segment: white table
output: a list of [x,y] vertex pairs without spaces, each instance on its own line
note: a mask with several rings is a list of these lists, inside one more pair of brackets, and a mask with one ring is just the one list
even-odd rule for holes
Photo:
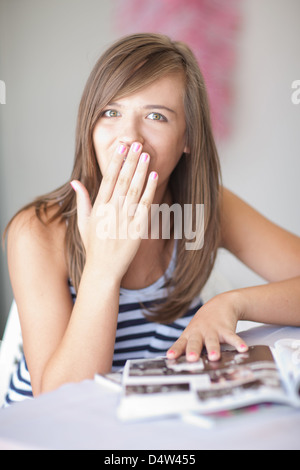
[[[0,449],[38,448],[45,449],[89,449],[120,450],[166,450],[237,449],[300,449],[300,410],[287,407],[272,407],[268,410],[244,416],[235,420],[231,420],[211,429],[202,428],[185,422],[180,418],[157,419],[146,422],[132,423],[121,423],[115,414],[120,394],[101,387],[93,381],[85,381],[81,383],[66,385],[55,391],[32,400],[17,404],[7,409],[0,410]],[[248,345],[263,344],[272,346],[277,339],[286,338],[300,339],[300,328],[286,327],[282,328],[262,325],[240,333]],[[107,452],[108,457],[113,452]]]

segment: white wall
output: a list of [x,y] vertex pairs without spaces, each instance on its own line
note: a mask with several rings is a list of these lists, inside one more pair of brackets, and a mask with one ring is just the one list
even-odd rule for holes
[[[296,0],[245,0],[244,5],[244,22],[238,47],[238,65],[236,75],[235,101],[232,138],[225,144],[219,146],[223,173],[224,184],[239,195],[273,221],[300,235],[300,186],[299,182],[300,170],[300,105],[293,104],[291,98],[293,90],[291,86],[294,80],[300,79],[300,2]],[[228,254],[222,253],[221,267],[235,286],[253,284],[261,280]]]
[[[38,195],[53,189],[63,183],[69,178],[72,167],[74,151],[74,134],[78,105],[84,85],[91,69],[100,54],[114,38],[110,28],[111,0],[0,0],[0,79],[6,82],[6,105],[0,105],[0,228],[1,234],[6,224],[15,211]],[[0,334],[12,297],[4,255],[1,252],[0,305]]]
[[[0,79],[5,81],[7,90],[6,105],[0,105],[0,232],[17,209],[37,195],[54,188],[69,178],[73,160],[75,119],[80,96],[87,76],[98,56],[118,34],[110,28],[113,0],[0,0]],[[300,26],[300,0],[241,0],[243,7],[243,23],[239,38],[232,137],[225,143],[219,144],[224,183],[270,218],[300,235],[300,221],[298,204],[300,193],[298,178],[300,166],[298,157],[300,146],[300,105],[291,104],[292,81],[300,78]],[[252,284],[260,280],[228,255],[220,256],[220,267],[235,285]],[[5,257],[1,253],[0,278],[0,333],[12,298],[7,272]]]

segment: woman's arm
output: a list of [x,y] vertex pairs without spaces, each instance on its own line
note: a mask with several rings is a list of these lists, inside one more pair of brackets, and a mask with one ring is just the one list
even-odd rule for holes
[[300,238],[286,231],[272,223],[230,192],[224,189],[221,206],[222,222],[222,246],[230,251],[249,267],[270,283],[265,285],[234,290],[218,295],[205,304],[197,313],[177,342],[172,347],[168,352],[168,357],[177,357],[185,352],[190,360],[197,360],[205,344],[211,360],[217,360],[220,356],[220,343],[224,342],[232,345],[241,352],[247,348],[239,336],[235,334],[236,327],[238,320],[247,320],[266,323],[281,324],[300,326]]
[[270,283],[269,284],[241,289],[238,290],[240,304],[239,309],[239,314],[243,319],[267,323],[300,325],[300,237],[290,233],[268,220],[232,193],[224,189],[222,204],[222,246],[238,257],[241,261]]
[[118,311],[118,302],[119,290],[118,282],[108,278],[100,278],[101,274],[100,270],[94,271],[92,266],[85,266],[74,309],[68,286],[68,278],[64,260],[62,227],[55,223],[56,227],[45,226],[32,214],[27,213],[18,218],[9,231],[8,244],[8,258],[12,284],[19,312],[22,330],[25,355],[31,378],[32,387],[34,395],[53,389],[65,382],[76,381],[92,377],[98,371],[107,370],[111,362],[113,349],[110,343],[114,340],[116,319]]
[[250,206],[225,188],[222,193],[221,202],[221,231],[222,235],[221,246],[235,255],[238,259],[263,278],[269,282],[274,282],[295,277],[300,276],[300,237],[290,233],[267,219]]

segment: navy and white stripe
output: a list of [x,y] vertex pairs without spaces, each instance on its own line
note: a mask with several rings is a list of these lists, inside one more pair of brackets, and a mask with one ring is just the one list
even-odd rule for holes
[[[193,316],[200,307],[201,303],[199,299],[193,307],[181,318],[168,325],[155,323],[150,321],[145,318],[140,302],[128,302],[128,296],[121,288],[117,333],[116,331],[115,347],[113,361],[113,371],[124,366],[127,359],[143,358],[147,358],[165,354],[166,352],[178,338],[190,321]],[[144,306],[150,308],[154,301],[143,301]],[[164,294],[164,289],[160,289],[157,293]],[[160,294],[160,301],[164,298]]]
[[[120,289],[119,310],[112,370],[117,370],[124,366],[127,359],[147,358],[165,354],[166,352],[178,338],[186,327],[196,312],[202,306],[200,298],[195,299],[190,308],[186,314],[172,323],[167,325],[159,324],[154,322],[148,321],[145,317],[142,305],[148,308],[161,301],[167,297],[168,292],[165,286],[166,278],[170,278],[173,272],[175,265],[175,256],[174,254],[167,272],[160,279],[150,286],[143,289],[135,290]],[[32,392],[30,382],[30,378],[25,359],[23,357],[11,379],[10,387],[6,397],[6,407],[14,402],[23,400],[27,398],[32,398]],[[70,283],[70,292],[74,301],[76,300],[76,292]]]
[[4,407],[8,406],[16,402],[22,401],[25,399],[31,398],[33,397],[32,393],[31,382],[29,373],[25,359],[24,354],[23,356],[17,365],[15,372],[12,374],[11,378],[8,392],[5,398]]

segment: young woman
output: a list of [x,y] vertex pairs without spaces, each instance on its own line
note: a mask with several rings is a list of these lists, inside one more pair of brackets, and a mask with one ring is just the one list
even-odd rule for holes
[[[219,162],[211,128],[208,104],[203,78],[193,55],[187,46],[161,35],[139,34],[124,38],[117,42],[99,59],[89,78],[81,101],[78,118],[75,161],[71,181],[55,191],[39,198],[16,215],[8,227],[8,260],[11,280],[21,322],[25,356],[12,380],[7,403],[51,390],[67,382],[79,381],[124,365],[126,359],[167,353],[171,359],[185,353],[189,361],[197,360],[204,345],[212,361],[220,357],[220,343],[228,343],[241,352],[248,347],[235,333],[237,321],[243,319],[281,324],[300,325],[300,239],[274,225],[220,185]],[[209,276],[219,247],[224,247],[270,282],[266,285],[231,291],[218,295],[202,306],[201,291]],[[169,217],[171,237],[151,237],[151,210],[154,205],[169,207],[175,204],[180,207],[204,205],[204,243],[200,249],[187,250],[185,232],[175,240],[176,224],[175,217]],[[116,229],[114,236],[107,236],[112,226]],[[149,236],[128,236],[140,232]]]

